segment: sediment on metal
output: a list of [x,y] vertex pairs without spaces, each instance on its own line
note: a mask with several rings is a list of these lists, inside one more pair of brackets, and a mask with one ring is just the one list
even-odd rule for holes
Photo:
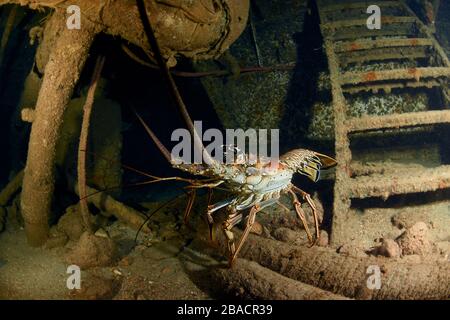
[[371,92],[376,93],[380,91],[385,91],[383,92],[389,93],[394,89],[417,88],[425,88],[430,89],[434,87],[440,87],[444,85],[442,81],[430,79],[425,79],[427,80],[423,80],[417,81],[417,80],[397,82],[393,83],[373,84],[363,84],[355,86],[355,85],[348,86],[344,86],[342,89],[344,93],[352,94],[356,94],[362,92]]
[[[367,19],[356,19],[354,20],[344,20],[340,21],[328,22],[322,24],[322,30],[335,30],[339,28],[344,28],[360,26],[367,26]],[[382,24],[395,24],[412,23],[416,20],[412,17],[384,16],[380,19]]]
[[426,58],[429,53],[426,47],[422,47],[418,48],[414,47],[405,47],[401,48],[381,48],[368,50],[364,50],[352,52],[347,52],[338,56],[342,66],[345,66],[352,63],[363,63],[376,61],[395,60],[414,60]]
[[340,85],[347,85],[351,84],[354,85],[364,83],[371,83],[380,81],[399,80],[406,80],[415,79],[418,81],[422,78],[439,78],[441,77],[450,78],[450,67],[429,67],[427,68],[417,68],[399,69],[378,71],[358,72],[347,72],[341,75],[340,80]]
[[435,110],[431,111],[418,112],[410,113],[396,114],[381,116],[364,116],[360,118],[354,118],[350,119],[345,122],[349,132],[353,132],[375,130],[405,127],[427,125],[443,123],[450,123],[450,110]]
[[[331,240],[333,244],[341,244],[348,240],[345,226],[351,215],[350,207],[352,198],[387,197],[391,195],[434,191],[450,187],[450,166],[445,165],[435,168],[414,167],[403,164],[392,167],[369,167],[352,163],[352,152],[350,148],[349,135],[358,132],[397,129],[420,126],[427,126],[444,123],[450,123],[450,110],[446,110],[450,101],[450,92],[448,88],[450,73],[450,62],[444,51],[429,30],[415,15],[403,1],[385,1],[378,5],[400,8],[392,11],[395,16],[385,17],[382,22],[385,27],[380,30],[370,30],[366,28],[366,20],[361,20],[361,10],[350,11],[354,9],[364,9],[373,3],[365,2],[332,4],[334,3],[317,0],[318,7],[330,75],[335,131],[335,152],[338,163],[335,174],[333,221]],[[381,90],[389,94],[395,89],[407,89],[409,88],[441,88],[443,99],[442,110],[436,110],[379,116],[368,116],[347,119],[348,98],[355,94],[366,92],[377,93]],[[415,61],[419,67],[407,67],[394,69],[388,64],[380,63],[381,69],[370,71],[352,71],[342,72],[349,64],[356,63],[364,67],[377,61],[394,61],[398,62],[404,60]],[[345,11],[345,18],[338,14]],[[427,60],[428,56],[435,58]]]
[[335,47],[335,52],[339,53],[353,51],[373,49],[377,48],[400,47],[432,46],[433,42],[427,38],[408,38],[406,39],[381,39],[369,40],[365,39],[361,40],[336,42]]
[[385,37],[401,36],[408,37],[415,37],[419,36],[415,30],[412,25],[408,25],[402,24],[395,28],[388,28],[388,26],[379,30],[368,30],[366,26],[356,27],[339,30],[335,31],[334,39],[335,41],[348,40],[360,38]]
[[425,168],[419,169],[415,168],[413,173],[407,166],[400,170],[398,169],[390,173],[388,169],[382,174],[357,177],[351,180],[349,187],[350,192],[349,196],[352,198],[359,198],[380,197],[387,198],[393,195],[430,192],[450,188],[450,165],[446,165],[434,168]]

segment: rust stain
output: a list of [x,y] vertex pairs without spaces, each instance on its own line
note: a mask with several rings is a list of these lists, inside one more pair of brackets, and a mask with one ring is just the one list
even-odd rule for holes
[[412,39],[410,42],[411,46],[417,46],[418,44],[418,39]]
[[368,72],[364,74],[363,79],[365,82],[369,82],[377,80],[378,76],[377,78],[377,73],[373,71],[369,72]]
[[381,22],[384,23],[390,23],[395,20],[393,19],[395,18],[389,17],[383,16],[385,17],[381,17]]
[[352,172],[351,167],[350,168],[349,164],[346,164],[344,167],[344,172],[349,176],[351,176]]
[[420,81],[421,73],[417,68],[409,68],[408,70],[408,74],[412,75],[416,81]]
[[358,43],[354,42],[353,41],[350,45],[350,51],[355,51],[360,49],[360,45]]
[[435,14],[433,5],[431,3],[427,2],[426,5],[426,16],[429,23],[434,23],[435,19]]

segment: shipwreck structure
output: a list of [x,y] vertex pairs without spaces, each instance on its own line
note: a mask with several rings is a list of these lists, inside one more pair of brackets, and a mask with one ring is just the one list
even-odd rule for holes
[[[352,203],[356,199],[367,199],[380,198],[385,200],[392,196],[417,194],[418,198],[425,198],[423,194],[450,188],[450,167],[445,160],[445,147],[448,143],[448,131],[441,126],[450,123],[450,92],[448,87],[450,74],[450,61],[430,30],[403,1],[377,1],[382,12],[380,29],[369,30],[366,24],[368,15],[366,11],[370,3],[364,1],[336,3],[335,1],[318,0],[317,4],[330,75],[336,158],[338,162],[334,191],[332,240],[336,245],[358,238],[358,233],[348,232],[350,225],[363,233],[364,225],[388,219],[388,210],[374,217],[375,213],[366,215],[353,208]],[[373,163],[354,156],[358,148],[357,139],[362,133],[375,148],[378,140],[384,139],[384,152],[391,147],[401,149],[408,145],[428,154],[433,153],[429,146],[437,146],[437,160],[426,159],[421,163],[413,163],[418,158],[407,161],[387,161],[389,157]],[[367,96],[382,96],[379,101],[382,108],[390,96],[401,100],[412,91],[424,93],[425,103],[419,112],[407,112],[393,108],[383,114],[375,109],[354,115],[355,100],[362,99],[368,104]],[[432,134],[432,141],[427,145],[426,135],[432,130],[440,132]],[[412,132],[420,136],[421,140],[409,137]]]

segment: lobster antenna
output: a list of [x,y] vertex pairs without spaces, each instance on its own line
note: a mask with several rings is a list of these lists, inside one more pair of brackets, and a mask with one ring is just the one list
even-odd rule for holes
[[187,125],[189,130],[193,137],[195,147],[201,149],[202,151],[203,158],[206,164],[211,165],[215,163],[215,162],[209,153],[208,153],[203,145],[202,141],[197,132],[179,91],[173,78],[165,61],[164,60],[148,16],[145,5],[143,0],[136,0],[137,6],[143,27],[145,33],[152,50],[154,51],[157,62],[166,80],[173,97],[178,108]]
[[134,113],[146,131],[157,147],[169,163],[172,163],[171,156],[170,152],[168,150],[163,144],[149,127],[143,119],[134,108],[135,107],[131,107]]
[[183,196],[186,196],[186,193],[179,195],[167,201],[161,205],[148,215],[137,231],[135,237],[134,241],[136,245],[139,234],[143,228],[151,218],[153,215],[157,213],[157,212]]

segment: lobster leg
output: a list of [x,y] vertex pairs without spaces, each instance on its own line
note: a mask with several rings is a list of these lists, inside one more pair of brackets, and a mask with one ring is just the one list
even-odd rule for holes
[[226,206],[232,203],[235,199],[236,198],[230,198],[225,200],[224,200],[212,205],[208,205],[208,208],[206,214],[207,221],[208,221],[210,238],[212,241],[213,237],[213,228],[214,220],[212,216],[212,214]]
[[207,207],[209,207],[213,196],[213,188],[208,188]]
[[[196,190],[200,188],[208,188],[208,197],[207,204],[208,208],[210,207],[210,203],[212,198],[213,190],[213,188],[223,183],[223,181],[219,181],[219,182],[213,184],[209,184],[191,185],[186,187],[189,191],[187,192],[188,196],[188,202],[184,215],[184,223],[187,224],[196,196]],[[208,221],[210,220],[208,217]]]
[[[231,267],[233,266],[234,262],[238,255],[250,232],[254,223],[255,223],[256,214],[263,209],[277,202],[279,199],[271,199],[264,201],[254,205],[250,210],[250,211],[243,234],[239,240],[237,245],[236,250],[230,250],[229,265]],[[231,240],[233,242],[233,234],[231,231],[232,226],[228,226],[226,230],[232,235]],[[232,245],[234,247],[234,241]],[[230,242],[230,237],[229,240]]]
[[308,204],[312,210],[314,220],[316,236],[316,242],[320,239],[319,220],[318,222],[317,208],[313,200],[309,194],[299,188],[295,186],[291,186],[295,193],[296,192],[299,193]]
[[184,223],[187,224],[189,219],[196,196],[196,189],[191,189],[188,193],[188,202],[185,210],[184,217]]
[[[188,192],[188,202],[184,215],[184,222],[186,225],[189,219],[196,196],[196,188],[188,188],[190,189]],[[209,208],[212,197],[213,191],[212,187],[209,187],[208,189],[207,204],[208,208]]]
[[307,236],[311,244],[315,243],[314,242],[305,217],[305,214],[302,208],[301,209],[301,204],[296,194],[291,190],[288,192],[290,192],[293,198],[293,203],[297,214],[300,219],[301,220],[307,234]]
[[239,223],[242,219],[242,213],[238,213],[237,211],[234,211],[223,224],[223,230],[224,234],[227,239],[227,243],[229,254],[229,264],[231,267],[231,263],[232,257],[234,257],[236,252],[233,232],[231,231],[234,226]]

